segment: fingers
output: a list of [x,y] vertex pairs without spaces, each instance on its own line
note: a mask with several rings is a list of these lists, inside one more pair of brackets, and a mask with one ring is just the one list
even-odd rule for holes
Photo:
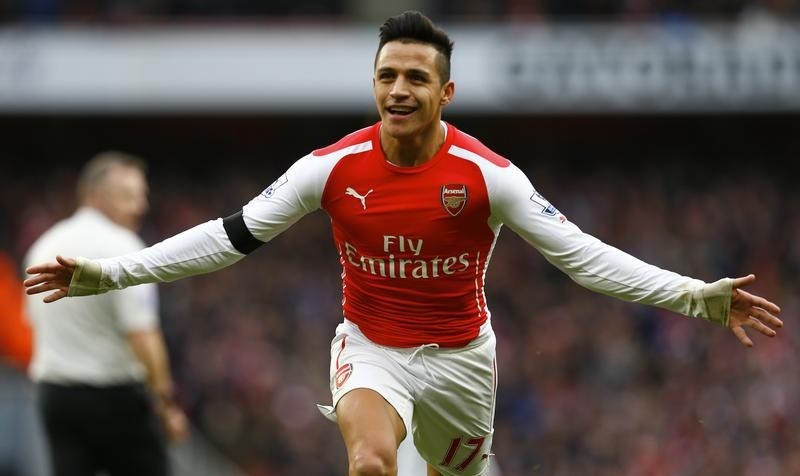
[[57,255],[56,259],[59,264],[68,268],[73,269],[77,266],[77,260],[73,258],[67,258],[60,255]]
[[[55,280],[55,275],[52,273],[41,273],[34,276],[23,281],[23,285],[28,288],[39,284],[44,282],[51,281]],[[28,294],[33,294],[29,292]]]
[[754,274],[750,274],[744,277],[734,278],[733,281],[733,287],[734,289],[742,287],[755,282],[756,278]]
[[56,283],[51,280],[43,280],[40,284],[29,286],[26,290],[26,294],[31,295],[53,290],[62,291],[66,292],[69,286],[63,286]]
[[59,290],[46,296],[43,300],[43,302],[47,303],[51,303],[55,301],[59,300],[67,296],[67,291],[63,290]]
[[780,313],[781,311],[780,307],[774,303],[760,296],[757,296],[739,289],[736,292],[732,301],[732,305],[739,307],[740,305],[744,305],[762,308],[773,313]]
[[754,318],[762,322],[772,326],[779,327],[783,327],[783,321],[777,317],[773,315],[766,310],[758,307],[754,307],[750,312],[750,315]]
[[780,313],[780,307],[762,297],[754,295],[739,288],[752,283],[756,280],[755,274],[749,274],[747,276],[733,279],[733,286],[734,292],[732,298],[732,302],[740,301],[750,305],[760,307],[774,313]]
[[26,274],[33,275],[45,273],[54,273],[60,268],[59,264],[50,262],[51,263],[45,263],[29,266],[26,270]]
[[67,289],[50,283],[47,283],[32,287],[26,289],[26,294],[32,295],[48,291],[54,290],[56,291],[48,295],[43,298],[43,302],[50,303],[58,300],[67,296]]
[[44,302],[48,303],[56,301],[67,296],[67,292],[71,278],[77,264],[76,259],[57,256],[56,262],[45,263],[29,266],[25,272],[32,276],[25,280],[23,284],[26,288],[26,294],[31,295],[49,291],[56,291],[43,298]]
[[783,327],[783,322],[779,319],[764,309],[755,307],[750,310],[749,315],[743,316],[738,316],[731,326],[732,331],[742,344],[748,347],[752,347],[753,343],[746,333],[743,327],[748,327],[755,330],[768,337],[775,337],[778,333],[769,326]]
[[762,308],[776,314],[781,312],[780,307],[776,304],[761,297],[757,296],[753,296],[754,300],[753,305],[757,307]]
[[34,286],[26,283],[26,295],[32,295],[47,291],[54,289],[53,288],[51,283],[47,283]]
[[26,288],[26,293],[30,295],[54,289],[63,289],[66,287],[58,283],[58,275],[51,273],[42,273],[25,280],[23,283]]
[[68,258],[58,255],[56,258],[56,262],[48,262],[29,266],[26,270],[26,274],[33,275],[47,273],[54,274],[65,271],[71,273],[72,273],[77,266],[77,260],[73,258]]
[[755,317],[750,317],[743,325],[751,328],[769,337],[773,337],[777,334],[776,331],[766,325]]
[[162,415],[163,423],[170,440],[173,442],[179,442],[184,440],[188,434],[188,420],[183,412],[176,407],[166,409]]
[[747,335],[744,330],[741,326],[735,326],[732,330],[734,334],[743,345],[747,347],[753,347],[753,343],[751,339]]

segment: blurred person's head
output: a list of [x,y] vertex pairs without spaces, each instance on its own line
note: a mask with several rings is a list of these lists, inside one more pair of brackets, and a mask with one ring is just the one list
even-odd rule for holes
[[415,135],[427,127],[438,126],[442,108],[450,102],[454,93],[454,83],[450,79],[450,61],[453,43],[445,32],[419,12],[409,11],[387,19],[380,29],[380,40],[374,63],[374,76],[373,80],[375,101],[385,129],[390,136],[398,138]]
[[99,154],[88,161],[82,169],[78,182],[78,200],[81,205],[95,208],[104,214],[112,221],[133,231],[138,231],[142,220],[148,209],[148,187],[145,175],[146,171],[146,164],[142,159],[128,154],[116,151],[107,151]]

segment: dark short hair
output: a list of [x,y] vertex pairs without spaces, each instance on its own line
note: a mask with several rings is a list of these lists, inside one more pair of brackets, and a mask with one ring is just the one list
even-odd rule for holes
[[428,44],[434,47],[441,55],[441,60],[437,62],[442,84],[450,80],[450,62],[454,44],[446,33],[432,22],[428,17],[417,11],[407,11],[399,15],[388,18],[380,28],[378,49],[375,58],[375,66],[379,54],[386,43],[396,40]]

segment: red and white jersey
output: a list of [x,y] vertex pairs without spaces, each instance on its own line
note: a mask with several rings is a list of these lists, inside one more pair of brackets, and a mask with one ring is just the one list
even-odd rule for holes
[[502,223],[507,223],[548,255],[557,256],[567,252],[581,252],[592,238],[582,233],[541,196],[518,168],[467,134],[447,123],[445,141],[436,155],[418,167],[399,167],[387,161],[380,147],[380,123],[348,135],[331,146],[315,151],[295,164],[259,197],[244,207],[245,222],[255,237],[265,242],[274,236],[276,223],[293,221],[311,210],[322,207],[331,217],[334,241],[342,266],[344,316],[359,326],[364,334],[378,344],[405,348],[433,342],[445,347],[462,346],[477,336],[489,316],[484,290],[485,275]]
[[[649,265],[581,231],[536,191],[522,171],[471,136],[446,123],[446,138],[437,155],[418,167],[398,167],[387,161],[380,146],[379,123],[348,135],[336,143],[301,158],[263,192],[243,207],[244,224],[256,239],[267,242],[308,213],[321,208],[329,214],[342,267],[343,316],[357,325],[370,340],[382,345],[404,348],[432,343],[445,347],[460,347],[476,337],[490,316],[484,293],[484,278],[501,227],[504,223],[535,247],[544,257],[584,287],[622,299],[660,306],[688,315],[704,314],[695,297],[705,283]],[[232,264],[245,256],[233,247],[219,219],[195,227],[139,253],[101,262],[108,289],[146,282],[167,281],[214,270]]]
[[487,178],[510,166],[509,162],[493,153],[471,137],[448,125],[444,143],[437,154],[423,165],[412,167],[397,167],[386,160],[379,142],[380,123],[349,135],[333,145],[316,151],[296,164],[287,172],[285,185],[271,188],[272,196],[257,199],[245,208],[245,221],[257,239],[261,230],[258,223],[250,223],[269,210],[278,195],[314,197],[309,206],[319,206],[330,215],[334,241],[342,267],[344,316],[359,326],[364,334],[377,343],[399,348],[434,342],[444,347],[463,346],[478,335],[479,328],[488,318],[484,289],[484,275],[501,223],[493,216]]

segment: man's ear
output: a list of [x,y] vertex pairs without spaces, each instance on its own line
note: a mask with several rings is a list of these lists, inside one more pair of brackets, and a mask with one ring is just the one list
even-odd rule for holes
[[454,95],[455,90],[455,86],[454,81],[450,80],[442,87],[442,96],[440,100],[440,105],[444,106],[448,105],[452,100]]

